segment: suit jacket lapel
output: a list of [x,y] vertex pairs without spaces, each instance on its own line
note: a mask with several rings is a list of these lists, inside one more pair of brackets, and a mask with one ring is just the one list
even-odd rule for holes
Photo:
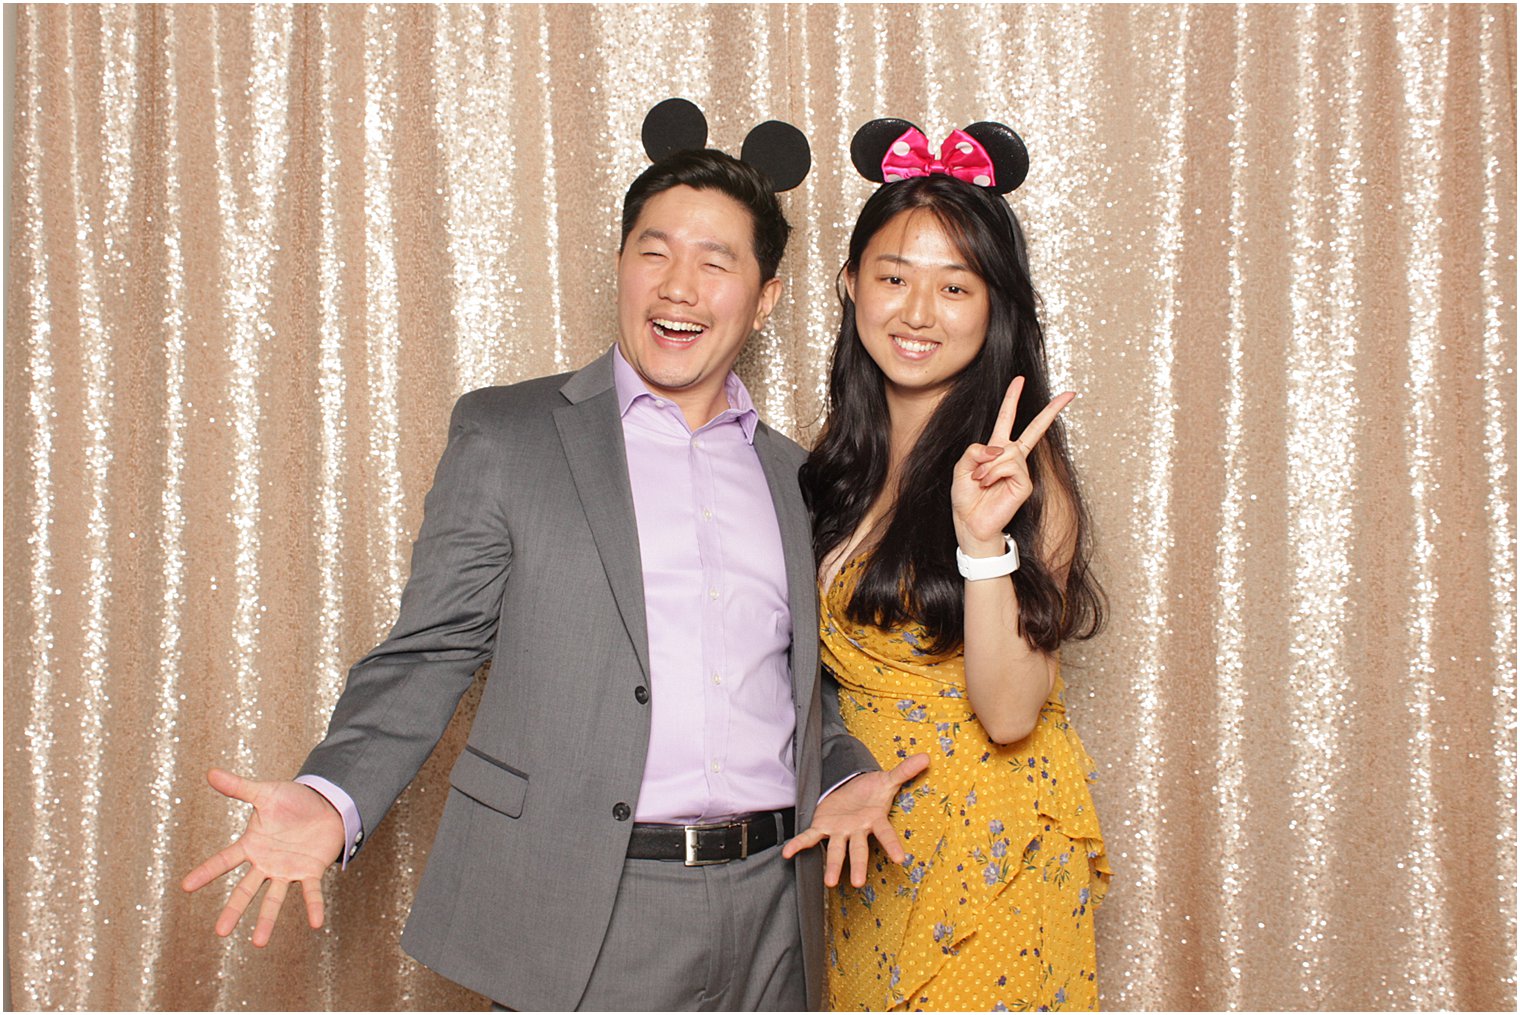
[[650,668],[647,625],[638,532],[609,352],[574,375],[560,390],[571,403],[555,410],[555,420],[574,482],[621,616],[647,682]]
[[792,622],[792,678],[794,702],[805,705],[810,702],[817,673],[818,651],[818,608],[816,594],[817,579],[813,560],[810,525],[798,482],[793,457],[769,428],[762,424],[756,428],[754,445],[767,479],[781,532],[788,586],[788,598]]

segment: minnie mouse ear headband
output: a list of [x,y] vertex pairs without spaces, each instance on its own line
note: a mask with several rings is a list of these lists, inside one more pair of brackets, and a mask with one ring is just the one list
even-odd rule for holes
[[1024,183],[1029,167],[1028,151],[1019,135],[1005,125],[984,121],[951,132],[942,145],[938,157],[929,151],[927,137],[910,121],[893,118],[882,118],[869,121],[857,131],[851,143],[851,159],[861,175],[872,182],[885,183],[938,173],[951,176],[1001,195],[1011,192]]
[[[772,120],[760,124],[750,131],[743,143],[739,160],[758,170],[768,178],[777,193],[792,189],[800,184],[811,168],[810,148],[807,139],[797,127],[780,121]],[[705,148],[707,138],[707,121],[699,108],[688,100],[670,97],[653,107],[646,116],[642,129],[642,142],[651,161],[657,161],[677,151]]]

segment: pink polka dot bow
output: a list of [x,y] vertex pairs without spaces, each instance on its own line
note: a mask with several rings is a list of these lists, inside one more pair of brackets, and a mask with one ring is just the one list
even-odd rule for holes
[[929,150],[926,136],[916,128],[911,127],[889,146],[881,164],[883,181],[891,182],[938,173],[951,176],[977,186],[990,187],[995,183],[993,163],[985,148],[970,135],[959,129],[952,131],[942,144],[940,157],[935,157]]

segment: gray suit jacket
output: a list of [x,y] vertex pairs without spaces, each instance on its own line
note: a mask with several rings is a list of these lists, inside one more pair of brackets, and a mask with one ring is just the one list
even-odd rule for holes
[[[520,1009],[568,1009],[579,1001],[605,933],[619,883],[648,747],[649,709],[634,694],[651,680],[639,545],[609,353],[577,373],[473,392],[458,400],[417,541],[397,623],[387,640],[353,667],[327,733],[301,770],[330,780],[352,795],[366,829],[373,830],[433,749],[480,664],[491,658],[492,668],[467,744],[450,776],[452,788],[401,943],[412,956],[459,984]],[[807,827],[822,786],[878,765],[861,744],[843,732],[835,689],[818,680],[816,580],[807,518],[796,477],[803,449],[761,424],[753,440],[772,493],[785,549],[791,613],[798,828]],[[823,910],[820,851],[812,849],[796,862],[809,1004],[821,1001]]]

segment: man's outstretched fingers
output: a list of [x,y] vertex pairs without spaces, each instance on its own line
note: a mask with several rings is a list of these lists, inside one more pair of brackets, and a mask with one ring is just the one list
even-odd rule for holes
[[830,837],[826,852],[826,860],[824,882],[826,886],[832,888],[837,886],[845,858],[845,843],[841,837],[836,836]]
[[867,868],[869,849],[866,835],[862,834],[850,836],[849,843],[850,878],[852,885],[857,888],[864,887],[867,879]]
[[925,771],[929,766],[929,754],[921,753],[909,757],[894,767],[888,775],[889,779],[898,786],[910,780]]
[[262,902],[252,938],[252,942],[255,947],[264,947],[271,938],[277,922],[278,915],[289,887],[289,882],[277,879],[271,879]]
[[193,892],[241,865],[246,859],[239,840],[220,851],[194,869],[182,879],[181,888],[188,892]]
[[220,769],[212,768],[207,775],[207,781],[216,791],[226,796],[252,804],[256,795],[256,784],[233,773]]
[[215,925],[215,933],[224,937],[231,933],[263,883],[264,875],[251,868],[239,881],[233,890]]
[[784,859],[789,859],[798,853],[812,847],[825,838],[825,834],[815,826],[811,826],[791,839],[783,846],[782,855]]
[[324,902],[321,886],[320,879],[302,881],[302,892],[305,903],[309,926],[314,929],[319,929],[324,923]]
[[889,821],[883,818],[874,825],[872,831],[882,849],[893,863],[901,865],[906,859],[906,853],[898,836]]

